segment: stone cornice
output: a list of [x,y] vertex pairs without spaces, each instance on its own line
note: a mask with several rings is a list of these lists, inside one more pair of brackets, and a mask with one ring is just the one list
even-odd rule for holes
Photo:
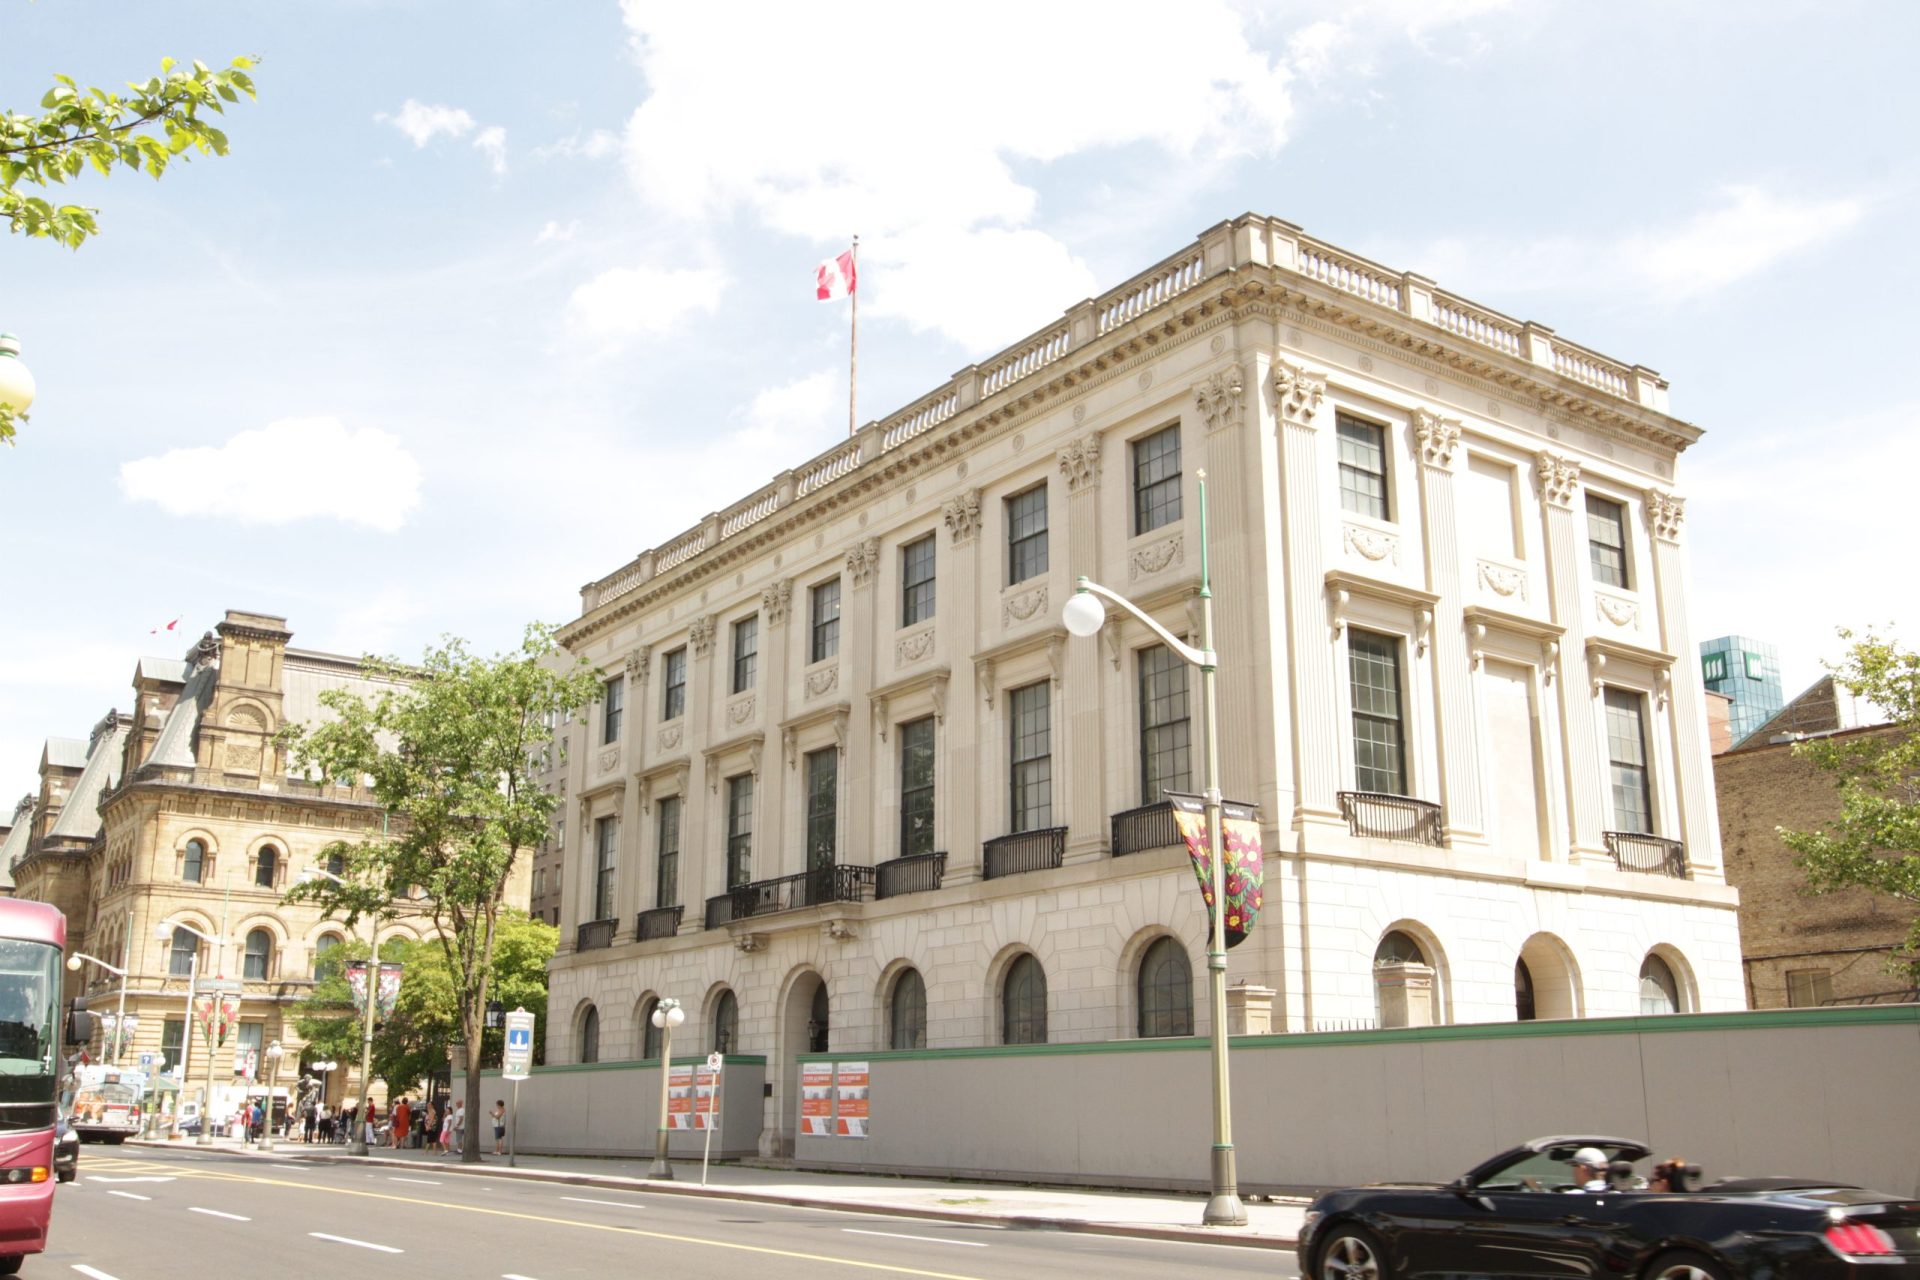
[[1153,356],[1220,324],[1254,317],[1279,321],[1307,316],[1499,386],[1507,393],[1580,422],[1598,424],[1662,449],[1681,451],[1699,439],[1702,431],[1665,413],[1609,396],[1521,357],[1479,347],[1430,322],[1336,291],[1284,267],[1250,263],[1220,271],[1162,306],[1115,327],[1030,376],[983,397],[925,433],[881,454],[641,585],[591,609],[559,631],[560,643],[570,646],[591,640],[625,619],[647,611],[886,487],[945,463],[954,455],[1114,376],[1144,356]]

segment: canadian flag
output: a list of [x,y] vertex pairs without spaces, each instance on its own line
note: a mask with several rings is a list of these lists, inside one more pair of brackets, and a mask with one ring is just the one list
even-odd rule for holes
[[816,295],[818,300],[832,300],[854,294],[856,286],[856,272],[853,250],[849,251],[820,263],[816,270]]
[[157,626],[150,631],[150,634],[159,634],[163,632],[174,632],[181,618],[177,617],[161,626]]

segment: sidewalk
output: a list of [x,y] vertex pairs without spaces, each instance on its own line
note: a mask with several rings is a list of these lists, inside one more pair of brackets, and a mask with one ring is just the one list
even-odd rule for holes
[[[1304,1201],[1246,1203],[1249,1224],[1242,1228],[1210,1228],[1199,1225],[1206,1198],[1200,1195],[1092,1190],[842,1174],[714,1164],[709,1170],[707,1187],[701,1187],[698,1161],[676,1161],[674,1182],[646,1180],[650,1159],[524,1156],[510,1169],[504,1157],[486,1156],[483,1166],[463,1165],[456,1159],[421,1152],[380,1149],[364,1158],[349,1156],[346,1147],[278,1141],[270,1153],[233,1139],[216,1139],[210,1148],[272,1161],[373,1164],[418,1170],[430,1167],[442,1175],[497,1177],[767,1203],[836,1208],[852,1212],[902,1214],[947,1221],[988,1221],[1022,1227],[1280,1249],[1293,1247],[1306,1206]],[[126,1146],[195,1150],[191,1142],[135,1140]]]

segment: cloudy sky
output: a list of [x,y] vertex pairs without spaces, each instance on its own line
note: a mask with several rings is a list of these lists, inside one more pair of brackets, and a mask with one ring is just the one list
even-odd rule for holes
[[1920,288],[1914,243],[1920,6],[1897,2],[1555,4],[1477,0],[1041,4],[981,0],[928,22],[923,6],[460,0],[37,2],[0,12],[0,106],[33,109],[54,71],[108,86],[153,73],[160,58],[259,56],[260,101],[230,115],[231,158],[77,185],[105,232],[77,253],[17,238],[0,239],[0,328],[20,334],[42,394],[16,449],[1,455],[0,798],[27,791],[46,735],[78,735],[127,693],[139,654],[176,654],[231,606],[288,615],[300,646],[413,655],[443,632],[505,648],[526,620],[572,618],[578,587],[830,444],[845,431],[844,310],[812,300],[811,267],[862,234],[862,419],[878,417],[1240,211],[1264,212],[1672,379],[1672,410],[1710,433],[1682,464],[1699,638],[1739,630],[1780,644],[1791,688],[1817,677],[1837,625],[1920,624],[1920,583],[1901,554],[1919,449],[1909,307]]

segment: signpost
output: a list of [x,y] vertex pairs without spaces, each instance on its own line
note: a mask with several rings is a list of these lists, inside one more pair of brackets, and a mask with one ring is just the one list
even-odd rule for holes
[[[707,1111],[704,1118],[706,1133],[704,1142],[701,1185],[706,1185],[713,1132],[720,1122],[721,1110],[721,1088],[724,1060],[721,1052],[715,1051],[709,1054],[704,1066],[709,1080],[709,1097]],[[696,1111],[698,1107],[697,1095],[699,1091],[696,1083]]]
[[533,1037],[536,1019],[534,1014],[519,1007],[505,1016],[505,1038],[502,1075],[512,1084],[512,1110],[509,1118],[508,1157],[509,1168],[516,1164],[518,1096],[520,1082],[529,1077],[533,1053]]

